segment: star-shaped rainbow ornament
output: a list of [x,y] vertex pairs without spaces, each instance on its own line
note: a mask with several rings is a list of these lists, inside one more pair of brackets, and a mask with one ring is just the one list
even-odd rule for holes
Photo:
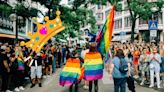
[[50,21],[48,16],[47,16],[43,19],[47,22],[44,24],[40,24],[37,19],[36,17],[32,18],[33,24],[34,22],[37,26],[37,33],[36,31],[33,35],[31,32],[28,32],[28,34],[31,38],[30,41],[29,41],[25,43],[26,42],[21,42],[20,45],[24,45],[31,48],[35,51],[36,51],[36,53],[40,52],[40,51],[42,48],[52,36],[54,36],[66,28],[62,25],[62,22],[60,18],[60,15],[61,13],[58,9],[56,12],[56,16],[57,15],[55,19],[51,20]]

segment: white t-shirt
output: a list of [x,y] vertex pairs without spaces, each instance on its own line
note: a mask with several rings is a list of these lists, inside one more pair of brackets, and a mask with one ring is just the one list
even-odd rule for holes
[[81,55],[82,58],[84,59],[84,58],[87,52],[88,54],[89,50],[90,49],[85,49],[87,50],[82,50]]

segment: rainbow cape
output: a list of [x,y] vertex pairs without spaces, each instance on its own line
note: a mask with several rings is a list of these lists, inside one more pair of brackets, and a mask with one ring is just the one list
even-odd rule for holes
[[97,80],[102,78],[103,76],[103,63],[101,55],[99,52],[90,52],[86,54],[84,60],[84,70],[85,68],[84,73],[84,79],[88,81]]
[[18,66],[18,70],[24,70],[25,68],[23,60],[19,57],[17,58]]
[[113,6],[110,12],[109,13],[109,14],[105,23],[102,30],[97,33],[96,40],[95,40],[98,44],[98,50],[102,53],[100,54],[104,54],[107,53],[110,47],[110,42],[111,44],[113,30],[114,22],[114,17],[115,7]]
[[59,84],[62,86],[70,86],[78,82],[78,80],[81,74],[80,61],[80,59],[73,58],[69,58],[67,61],[65,66],[64,67],[64,68],[60,74]]

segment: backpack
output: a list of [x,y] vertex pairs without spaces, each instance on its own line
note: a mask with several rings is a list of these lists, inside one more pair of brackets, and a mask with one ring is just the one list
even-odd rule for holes
[[119,70],[121,73],[126,74],[128,71],[128,62],[126,62],[125,58],[120,58],[120,63]]

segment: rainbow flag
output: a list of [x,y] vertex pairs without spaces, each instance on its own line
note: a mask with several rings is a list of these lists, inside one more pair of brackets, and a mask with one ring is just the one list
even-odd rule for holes
[[110,47],[110,42],[111,44],[113,30],[114,22],[114,17],[115,7],[113,6],[110,12],[109,13],[109,14],[105,23],[102,30],[98,32],[97,36],[96,37],[96,41],[98,44],[98,50],[102,53],[100,54],[104,54],[107,53]]
[[25,68],[23,60],[19,57],[17,58],[18,66],[18,70],[24,70]]
[[59,85],[63,86],[67,85],[65,86],[70,86],[78,82],[78,80],[81,74],[80,61],[79,59],[73,58],[69,58],[66,63],[65,67],[64,68],[60,74],[60,76]]
[[103,63],[101,55],[99,52],[90,52],[86,54],[84,60],[84,70],[85,68],[84,73],[84,79],[88,81],[101,79],[103,76]]

